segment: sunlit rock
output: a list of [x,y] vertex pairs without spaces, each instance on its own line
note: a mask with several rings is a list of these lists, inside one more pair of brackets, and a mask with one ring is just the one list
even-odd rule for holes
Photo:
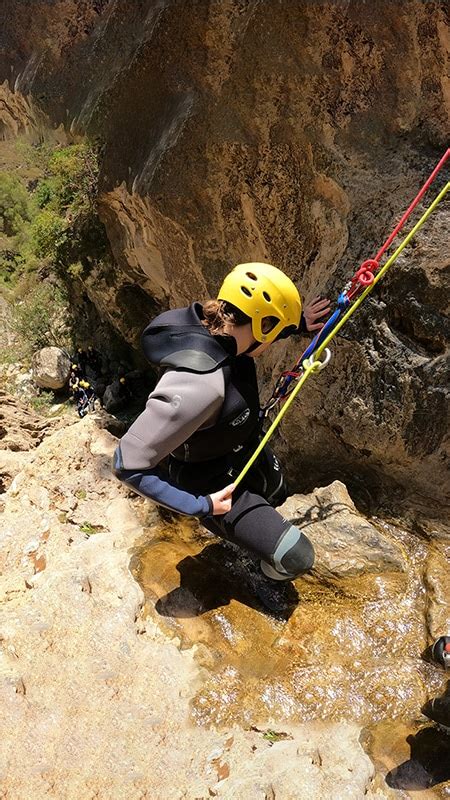
[[424,575],[428,601],[427,610],[427,623],[430,635],[433,641],[441,636],[450,636],[450,542],[444,542],[436,541],[431,548]]
[[313,543],[316,554],[314,570],[319,576],[334,577],[348,577],[370,572],[380,572],[401,571],[405,569],[405,559],[401,549],[390,541],[370,522],[358,513],[344,485],[337,480],[329,486],[317,489],[309,495],[295,495],[289,498],[280,509],[283,516],[293,522]]
[[[36,0],[31,4],[12,1],[2,29],[9,44],[0,59],[0,139],[31,131],[37,141],[42,127],[52,134],[65,127],[60,138],[86,135],[102,143],[98,206],[111,251],[105,260],[91,265],[81,287],[101,316],[138,350],[141,330],[161,309],[214,295],[229,267],[244,260],[273,261],[297,282],[305,301],[321,293],[334,300],[362,261],[375,255],[448,146],[450,107],[444,71],[448,26],[443,3],[321,3],[284,3],[273,13],[272,2],[202,3],[193,15],[190,3],[129,4],[126,15],[119,3],[69,1],[63,5]],[[429,496],[428,515],[441,516],[447,481],[444,450],[445,412],[446,273],[449,260],[447,215],[442,203],[334,342],[332,364],[303,390],[301,404],[289,412],[280,449],[299,492],[339,479],[385,506],[395,490],[397,509],[404,515]],[[265,390],[301,354],[307,340],[280,342],[264,359],[261,370]],[[427,193],[405,231],[435,195],[434,188]]]
[[37,386],[41,388],[54,389],[61,389],[66,385],[69,377],[71,363],[68,353],[56,347],[45,347],[38,351],[33,355],[32,364],[33,379]]

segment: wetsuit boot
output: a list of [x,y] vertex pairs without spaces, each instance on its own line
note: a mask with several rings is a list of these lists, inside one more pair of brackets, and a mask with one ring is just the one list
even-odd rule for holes
[[269,565],[247,554],[241,555],[239,559],[241,563],[242,575],[248,588],[264,609],[274,616],[285,619],[289,617],[297,605],[299,599],[297,591],[288,576],[280,576],[276,578],[269,576],[268,571],[263,569],[263,565],[271,569]]
[[448,734],[450,735],[450,696],[449,695],[440,698],[436,698],[426,703],[422,710],[423,714],[435,723]]
[[268,612],[277,617],[284,618],[289,618],[297,606],[299,599],[298,593],[293,584],[289,581],[280,582],[271,580],[265,576],[261,575],[259,581],[255,582],[254,588],[254,592],[257,598]]
[[[257,601],[257,605],[275,617],[284,619],[288,618],[298,603],[298,595],[295,588],[290,580],[273,580],[263,573],[260,566],[260,559],[248,551],[244,551],[229,541],[222,541],[218,565],[221,571],[228,576],[231,581],[240,588],[247,597]],[[249,603],[253,606],[253,602]]]

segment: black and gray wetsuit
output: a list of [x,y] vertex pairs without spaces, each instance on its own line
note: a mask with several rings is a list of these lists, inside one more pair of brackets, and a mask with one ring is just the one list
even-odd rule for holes
[[203,524],[213,533],[243,546],[261,556],[263,569],[271,578],[288,579],[311,569],[314,558],[313,548],[307,537],[277,512],[273,506],[282,503],[286,496],[285,485],[279,463],[268,445],[234,492],[232,510],[223,516],[213,515],[210,494],[230,484],[255,448],[260,434],[258,392],[254,360],[245,355],[236,356],[236,343],[232,337],[212,336],[201,323],[203,309],[198,302],[188,308],[166,312],[151,323],[143,334],[143,347],[148,359],[166,370],[149,397],[145,409],[121,440],[114,457],[114,471],[118,478],[141,494],[174,511],[201,518]]

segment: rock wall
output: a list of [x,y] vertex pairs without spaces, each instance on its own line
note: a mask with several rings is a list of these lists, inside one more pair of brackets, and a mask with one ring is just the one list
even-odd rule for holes
[[[70,135],[98,135],[104,143],[100,208],[116,263],[107,273],[90,277],[89,295],[129,341],[136,341],[146,314],[216,292],[224,273],[238,260],[269,260],[281,267],[298,283],[306,299],[323,292],[334,298],[360,261],[374,254],[446,147],[449,124],[450,95],[444,69],[448,40],[445,2],[284,2],[253,0],[207,0],[194,4],[188,0],[141,0],[130,5],[123,0],[63,0],[59,3],[9,0],[3,6],[0,71],[4,91],[20,105],[25,97],[55,126],[63,126]],[[338,341],[332,366],[307,389],[285,427],[280,445],[296,488],[311,488],[315,481],[340,477],[359,495],[381,500],[385,492],[403,512],[414,502],[438,514],[444,491],[446,397],[442,388],[445,363],[445,268],[450,260],[442,207]],[[294,359],[295,346],[282,343],[261,367],[265,390],[280,363]],[[15,126],[2,124],[12,134]]]

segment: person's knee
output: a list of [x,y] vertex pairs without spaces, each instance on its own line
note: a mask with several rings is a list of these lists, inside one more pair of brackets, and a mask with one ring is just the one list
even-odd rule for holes
[[295,526],[291,525],[283,534],[280,538],[272,555],[271,562],[272,566],[280,576],[284,575],[287,577],[296,577],[310,570],[314,563],[315,556],[313,547],[309,539]]

